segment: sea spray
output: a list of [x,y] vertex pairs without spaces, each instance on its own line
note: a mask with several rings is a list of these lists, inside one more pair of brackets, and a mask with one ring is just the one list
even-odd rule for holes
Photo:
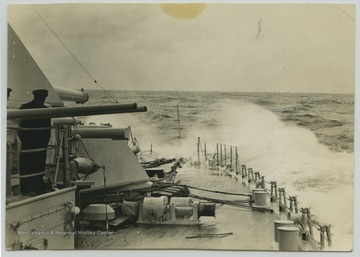
[[[334,236],[334,249],[347,250],[351,249],[351,240],[347,240],[352,235],[353,191],[353,153],[332,152],[324,145],[319,143],[314,133],[308,129],[284,123],[278,116],[266,109],[246,102],[229,102],[225,104],[218,104],[217,113],[208,114],[214,117],[218,117],[218,127],[210,129],[203,133],[205,141],[211,132],[216,138],[216,142],[236,146],[239,150],[240,161],[256,171],[260,171],[268,180],[277,180],[278,184],[284,187],[289,194],[298,196],[300,207],[311,207],[311,212],[317,216],[319,221],[332,225]],[[213,140],[213,136],[208,137]]]
[[[238,150],[240,162],[250,167],[264,175],[266,180],[276,180],[280,186],[285,187],[288,196],[293,195],[298,196],[299,207],[311,207],[311,212],[321,222],[332,225],[333,241],[333,250],[348,250],[352,248],[353,200],[353,153],[332,149],[351,149],[351,106],[351,102],[340,111],[345,114],[335,117],[325,111],[332,113],[336,110],[328,103],[320,108],[310,102],[313,96],[309,95],[307,102],[300,105],[305,108],[291,108],[297,104],[297,98],[304,100],[297,95],[276,95],[276,101],[270,95],[254,94],[236,94],[221,96],[220,92],[218,97],[214,94],[198,94],[197,101],[192,100],[186,101],[187,97],[182,97],[181,101],[175,97],[167,98],[166,93],[150,98],[151,102],[147,103],[149,112],[141,114],[124,114],[113,116],[103,116],[93,117],[87,119],[98,123],[111,121],[113,126],[126,127],[130,125],[134,136],[138,139],[142,151],[146,152],[152,147],[154,156],[176,158],[185,157],[188,162],[196,160],[197,156],[196,150],[197,138],[201,138],[202,146],[206,141],[208,153],[215,153],[217,143],[236,146]],[[176,115],[176,107],[179,103],[180,109],[182,139],[178,138]],[[329,127],[329,121],[335,118],[344,118],[341,122],[344,126]],[[325,117],[318,119],[315,125],[308,122],[313,118],[321,115]],[[307,113],[313,113],[312,117],[304,115],[294,115],[299,111]],[[340,135],[344,135],[345,141],[339,141]],[[302,118],[301,122],[293,118]],[[147,93],[142,99],[152,94]],[[325,98],[331,96],[315,96]]]
[[[225,102],[214,103],[215,108],[198,116],[198,122],[193,124],[187,131],[187,137],[178,142],[171,141],[165,145],[159,144],[164,154],[172,153],[190,158],[191,161],[196,160],[196,139],[200,135],[202,142],[209,142],[207,149],[209,153],[214,153],[216,148],[215,142],[238,147],[240,162],[260,172],[269,180],[276,180],[280,186],[285,187],[288,194],[298,196],[300,206],[306,208],[311,207],[311,213],[315,215],[319,221],[332,225],[332,231],[334,235],[334,249],[341,250],[347,250],[351,248],[352,223],[353,203],[353,153],[334,152],[319,142],[315,134],[306,128],[286,123],[272,112],[264,108],[247,102],[229,101]],[[212,120],[212,126],[208,127],[208,120]]]

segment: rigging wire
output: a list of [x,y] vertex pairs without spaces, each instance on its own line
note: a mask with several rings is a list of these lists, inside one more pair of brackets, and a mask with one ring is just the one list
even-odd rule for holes
[[205,200],[211,202],[227,205],[240,208],[246,210],[252,210],[252,208],[249,202],[250,201],[232,201],[219,199],[206,197],[197,195],[192,193],[188,195],[191,196],[189,197],[196,198],[201,200]]
[[118,102],[112,94],[111,94],[105,89],[100,84],[91,74],[81,63],[77,58],[66,45],[51,27],[36,9],[33,4],[32,7],[37,14],[40,18],[53,34],[59,41],[62,45],[75,60],[85,72],[92,80],[95,84],[96,84],[105,92],[117,103],[119,103]]
[[186,185],[187,187],[198,190],[209,192],[223,194],[231,195],[242,196],[248,197],[250,196],[249,194],[235,193],[220,191],[214,190],[210,190],[202,188]]
[[[57,34],[46,21],[38,11],[33,4],[32,7],[33,9],[44,23],[57,39],[66,50],[74,59],[85,72],[92,80],[95,84],[99,87],[109,96],[116,102],[114,103],[119,103],[117,99],[98,82],[85,67],[79,60],[66,45]],[[153,128],[155,128],[153,126],[141,119],[133,114],[131,114],[132,116],[136,118],[143,123]]]
[[137,119],[146,125],[154,129],[156,129],[156,127],[152,126],[150,123],[146,122],[138,117],[132,113],[130,113],[133,117]]
[[[99,87],[109,96],[116,102],[114,103],[119,103],[117,99],[99,83],[84,66],[66,45],[57,34],[46,21],[36,9],[33,4],[32,7],[37,14],[44,23],[58,40],[61,44],[75,60],[79,65],[92,80],[95,84]],[[153,126],[141,119],[133,114],[130,114],[134,117],[143,123],[147,125],[152,128],[154,128]]]

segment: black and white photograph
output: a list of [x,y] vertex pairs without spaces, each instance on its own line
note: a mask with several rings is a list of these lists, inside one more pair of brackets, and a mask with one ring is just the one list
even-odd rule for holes
[[244,252],[326,252],[351,253],[356,248],[355,233],[355,172],[354,160],[355,100],[356,2],[305,3],[193,2],[23,3],[9,2],[6,6],[5,38],[2,42],[2,55],[6,79],[1,79],[2,136],[1,140],[2,226],[2,248],[7,253],[34,250],[121,250],[161,250],[231,251],[240,254]]

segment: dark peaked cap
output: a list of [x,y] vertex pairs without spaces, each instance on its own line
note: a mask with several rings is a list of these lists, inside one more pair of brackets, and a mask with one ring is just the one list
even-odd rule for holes
[[42,96],[47,97],[48,95],[48,90],[44,89],[36,89],[38,90],[33,90],[33,95],[36,96]]

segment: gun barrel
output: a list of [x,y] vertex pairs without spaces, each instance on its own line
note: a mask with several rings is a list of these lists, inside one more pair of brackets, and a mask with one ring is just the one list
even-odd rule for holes
[[72,134],[78,134],[83,138],[109,138],[115,140],[129,140],[130,138],[130,133],[129,128],[88,128],[90,127],[85,128],[80,127],[77,131],[72,131]]
[[60,87],[54,87],[55,90],[58,94],[61,100],[65,101],[69,101],[80,104],[79,103],[83,104],[87,102],[89,98],[89,96],[86,92],[77,90],[64,88]]
[[101,105],[84,106],[68,107],[45,108],[33,109],[11,110],[7,110],[7,119],[31,119],[54,118],[62,117],[81,116],[87,116],[107,114],[124,113],[143,112],[147,112],[147,107],[137,107],[136,103],[132,104],[123,104]]

